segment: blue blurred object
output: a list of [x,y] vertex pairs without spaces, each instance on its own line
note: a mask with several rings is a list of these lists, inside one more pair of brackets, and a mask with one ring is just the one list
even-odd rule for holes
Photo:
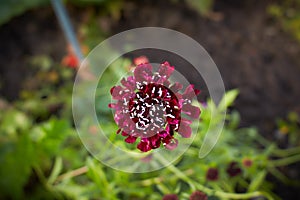
[[81,51],[81,49],[75,33],[70,21],[69,17],[65,8],[61,0],[51,0],[52,5],[56,14],[60,24],[67,39],[74,49],[76,55],[80,62],[82,61],[84,57]]

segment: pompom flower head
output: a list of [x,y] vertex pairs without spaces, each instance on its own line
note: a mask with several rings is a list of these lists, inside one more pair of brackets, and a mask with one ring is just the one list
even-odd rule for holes
[[208,198],[206,194],[202,192],[197,190],[198,191],[193,192],[190,197],[190,200],[207,200]]
[[125,142],[130,143],[134,143],[139,140],[137,147],[140,151],[145,152],[158,148],[162,145],[171,150],[177,147],[179,141],[173,136],[177,131],[182,137],[187,138],[191,137],[192,130],[190,126],[191,120],[183,117],[181,113],[185,114],[192,119],[197,119],[201,113],[198,107],[191,105],[193,98],[201,92],[195,89],[193,85],[188,86],[183,93],[179,93],[184,86],[178,82],[171,84],[169,79],[175,69],[168,62],[164,62],[159,67],[157,72],[153,72],[152,65],[148,63],[141,63],[133,70],[133,76],[121,79],[121,85],[115,86],[111,88],[111,93],[114,103],[109,104],[109,107],[115,110],[114,119],[119,127],[118,134],[120,133],[126,138]]

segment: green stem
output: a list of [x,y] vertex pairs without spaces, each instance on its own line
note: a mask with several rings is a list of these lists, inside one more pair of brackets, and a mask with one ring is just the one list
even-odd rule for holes
[[276,168],[274,167],[269,167],[268,170],[271,174],[279,180],[283,182],[283,183],[287,185],[298,186],[300,185],[299,182],[290,180],[288,177],[287,177],[281,172]]
[[300,154],[296,155],[285,158],[274,160],[270,160],[268,164],[269,167],[273,167],[284,166],[292,164],[300,161]]
[[261,196],[265,196],[267,199],[271,200],[273,199],[272,196],[267,193],[259,191],[248,193],[239,194],[237,193],[229,193],[221,191],[216,191],[205,186],[199,183],[198,183],[191,179],[185,174],[176,167],[173,165],[169,163],[169,162],[159,155],[156,155],[156,158],[179,178],[188,183],[193,191],[197,189],[207,194],[208,195],[213,195],[217,196],[221,198],[236,199],[247,199]]
[[265,138],[263,137],[259,134],[257,134],[256,139],[256,141],[265,147],[267,147],[271,145],[271,142]]
[[81,167],[77,169],[67,172],[57,177],[57,178],[54,183],[56,183],[62,181],[66,179],[69,179],[83,174],[87,172],[88,171],[88,167],[86,166],[82,166],[84,167]]
[[41,169],[38,165],[34,165],[36,166],[33,166],[33,168],[37,175],[41,183],[42,183],[46,190],[47,190],[52,193],[55,197],[55,198],[61,200],[59,199],[63,199],[63,197],[52,188],[52,186],[47,183],[47,179],[44,175],[43,171]]
[[[153,178],[145,179],[141,181],[138,181],[139,184],[143,186],[150,186],[156,184],[158,184],[166,180],[165,178],[161,177],[155,177]],[[187,176],[192,175],[195,173],[192,169],[190,169],[183,172],[183,173],[187,175]],[[176,180],[178,178],[175,176],[171,176],[173,177],[168,177],[168,181]]]
[[300,154],[300,146],[298,147],[297,147],[286,149],[275,149],[273,152],[275,156],[281,157],[285,157],[290,156],[294,154]]

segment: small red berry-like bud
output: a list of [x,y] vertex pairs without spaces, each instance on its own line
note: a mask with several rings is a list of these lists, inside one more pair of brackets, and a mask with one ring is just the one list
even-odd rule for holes
[[219,174],[218,169],[214,168],[209,168],[206,174],[206,179],[210,181],[216,181],[218,180],[218,176]]
[[245,158],[244,160],[243,158],[242,164],[243,162],[243,166],[247,168],[252,166],[253,162],[251,159],[247,158]]
[[206,194],[200,191],[196,191],[192,193],[190,197],[190,200],[207,200],[208,198]]
[[162,200],[178,200],[178,196],[175,194],[167,194],[166,196],[165,194]]
[[242,171],[240,167],[239,167],[237,162],[231,162],[228,167],[226,171],[229,176],[233,177],[239,175]]

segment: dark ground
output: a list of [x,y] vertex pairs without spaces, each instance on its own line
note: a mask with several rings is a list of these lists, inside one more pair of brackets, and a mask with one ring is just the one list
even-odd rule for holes
[[119,23],[115,24],[114,29],[116,33],[127,29],[145,26],[156,26],[170,28],[179,31],[188,35],[199,42],[209,53],[217,65],[222,75],[227,89],[240,88],[240,96],[235,105],[241,113],[244,126],[258,125],[264,131],[268,131],[274,128],[274,119],[278,117],[284,117],[287,112],[291,110],[300,110],[299,103],[300,93],[299,89],[300,81],[300,61],[298,56],[300,55],[300,48],[299,44],[286,34],[281,31],[277,22],[272,20],[266,13],[266,9],[267,3],[260,1],[244,1],[244,3],[236,3],[241,1],[228,0],[226,1],[219,1],[215,7],[215,11],[223,15],[223,20],[219,21],[204,19],[198,16],[196,12],[192,12],[189,8],[176,4],[172,4],[165,2],[158,3],[157,1],[144,1],[137,4],[131,4],[125,7],[123,17]]
[[[104,18],[100,24],[106,24],[105,28],[114,33],[132,28],[146,26],[156,26],[170,28],[186,34],[198,41],[209,53],[216,63],[223,77],[226,89],[239,88],[240,95],[235,104],[242,117],[242,126],[258,126],[263,134],[270,138],[274,137],[272,133],[275,126],[275,119],[285,117],[289,111],[300,111],[300,93],[299,89],[300,81],[300,45],[287,34],[280,29],[279,23],[273,20],[266,12],[268,2],[260,0],[244,1],[229,0],[217,1],[214,11],[222,15],[223,19],[216,20],[203,18],[185,5],[171,3],[167,1],[147,1],[132,1],[125,4],[120,21],[112,20],[108,17]],[[22,82],[28,73],[28,58],[33,55],[48,54],[59,61],[65,53],[66,42],[58,25],[51,8],[44,8],[32,11],[14,19],[9,23],[0,27],[0,65],[0,95],[11,100],[17,98],[19,90],[22,86]],[[296,188],[286,188],[277,188],[278,192],[285,199],[299,199],[300,195]],[[81,17],[76,15],[79,11],[72,7],[71,12],[77,19]]]

